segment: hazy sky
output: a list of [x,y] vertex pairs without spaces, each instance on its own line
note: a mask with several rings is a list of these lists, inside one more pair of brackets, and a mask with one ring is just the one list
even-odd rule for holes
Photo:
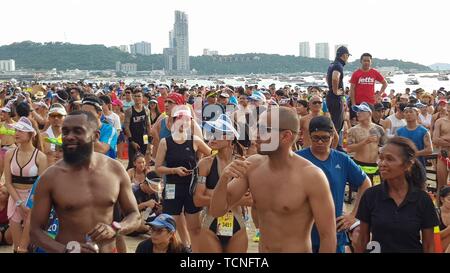
[[245,53],[275,53],[285,55],[299,55],[299,41],[310,41],[311,51],[314,56],[314,42],[329,42],[331,51],[337,43],[348,44],[351,53],[357,58],[364,52],[370,52],[374,57],[407,60],[429,65],[436,62],[450,62],[449,37],[448,39],[450,1],[440,0],[414,1],[388,0],[271,0],[120,0],[2,0],[0,5],[2,12],[2,25],[0,29],[0,45],[26,40],[39,42],[54,41],[87,44],[121,45],[141,41],[152,42],[152,53],[162,53],[162,49],[168,46],[168,31],[173,28],[175,10],[185,11],[188,15],[189,23],[190,56],[201,55],[204,48],[218,50],[220,54]]

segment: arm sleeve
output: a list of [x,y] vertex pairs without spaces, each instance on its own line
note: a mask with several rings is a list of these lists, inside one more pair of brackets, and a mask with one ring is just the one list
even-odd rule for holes
[[356,72],[357,71],[353,72],[350,81],[349,79],[349,83],[356,84]]

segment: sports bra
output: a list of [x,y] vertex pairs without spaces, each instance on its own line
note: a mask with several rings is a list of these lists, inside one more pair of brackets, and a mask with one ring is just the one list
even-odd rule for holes
[[18,164],[17,154],[19,149],[16,148],[10,163],[10,166],[12,178],[12,183],[23,184],[34,184],[34,183],[38,176],[38,167],[36,161],[38,151],[36,147],[29,161],[22,167]]

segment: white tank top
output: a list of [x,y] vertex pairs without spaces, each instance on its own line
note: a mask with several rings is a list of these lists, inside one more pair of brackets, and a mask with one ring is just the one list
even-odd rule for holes
[[387,118],[391,121],[391,125],[390,136],[392,136],[396,135],[396,130],[407,125],[405,120],[401,119],[398,119],[394,114],[390,116]]
[[[51,125],[45,132],[48,136],[50,138],[57,138],[60,136],[55,136],[53,132]],[[55,144],[51,144],[50,147],[51,151],[56,151],[56,146]]]
[[426,117],[421,114],[419,114],[419,119],[420,117],[421,123],[425,126],[429,127],[431,126],[432,116],[432,115],[427,113]]

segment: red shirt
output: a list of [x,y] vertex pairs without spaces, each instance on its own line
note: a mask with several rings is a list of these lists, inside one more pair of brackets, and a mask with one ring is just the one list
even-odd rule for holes
[[375,81],[382,82],[384,81],[384,77],[380,73],[374,69],[370,69],[369,71],[364,71],[358,68],[352,75],[350,82],[355,85],[355,100],[357,105],[361,104],[362,102],[366,102],[370,104],[375,104]]
[[160,95],[157,99],[158,104],[160,112],[163,113],[161,112],[165,112],[165,98],[164,98],[161,96]]

